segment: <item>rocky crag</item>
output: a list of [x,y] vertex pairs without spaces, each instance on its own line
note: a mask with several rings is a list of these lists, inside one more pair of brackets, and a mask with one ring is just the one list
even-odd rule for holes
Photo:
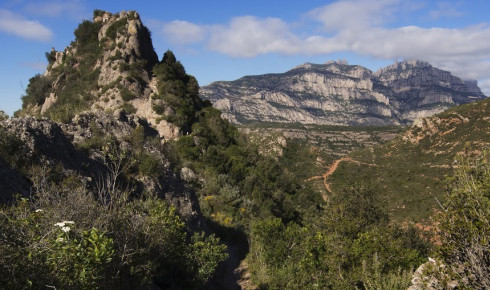
[[361,66],[335,62],[324,64],[305,63],[285,73],[253,76],[246,76],[237,80],[216,82],[201,88],[201,96],[212,101],[215,107],[221,110],[225,118],[236,124],[257,122],[292,123],[330,125],[352,125],[356,126],[375,125],[402,125],[411,124],[414,120],[441,112],[450,107],[485,98],[475,81],[464,81],[448,72],[441,70],[421,61],[404,61],[382,69],[375,73]]
[[[117,189],[128,192],[130,196],[141,196],[149,193],[159,196],[175,206],[191,229],[203,229],[203,220],[196,195],[189,185],[195,177],[190,169],[184,168],[182,172],[173,170],[162,148],[162,143],[174,139],[188,131],[194,120],[195,113],[205,105],[198,97],[198,86],[195,78],[187,74],[172,52],[167,51],[160,62],[153,48],[149,30],[143,25],[137,12],[131,11],[114,14],[96,9],[93,21],[83,21],[75,31],[75,40],[62,51],[53,50],[46,54],[49,64],[45,72],[30,79],[23,101],[22,109],[16,112],[14,118],[0,117],[1,142],[0,171],[0,202],[5,203],[11,202],[16,194],[26,197],[37,191],[39,172],[50,172],[56,169],[57,180],[65,180],[74,176],[87,190],[96,194],[109,190],[117,183],[125,188]],[[8,156],[19,156],[18,160]]]
[[93,21],[83,21],[75,31],[75,40],[62,51],[53,50],[46,54],[49,64],[45,73],[32,78],[23,99],[23,107],[15,116],[30,116],[45,117],[64,123],[70,122],[77,113],[85,111],[112,111],[121,108],[127,112],[146,119],[157,132],[163,141],[175,138],[188,130],[189,120],[178,110],[182,108],[176,98],[183,96],[189,99],[187,103],[195,109],[201,106],[198,96],[198,86],[195,78],[186,74],[183,67],[170,52],[166,58],[159,61],[153,47],[149,30],[143,25],[137,12],[131,11],[113,14],[96,9]]

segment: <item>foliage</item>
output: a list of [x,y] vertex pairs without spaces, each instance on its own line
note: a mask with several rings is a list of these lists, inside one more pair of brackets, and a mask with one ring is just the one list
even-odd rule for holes
[[[153,67],[153,73],[158,81],[157,87],[159,95],[155,97],[164,100],[167,107],[170,107],[175,113],[164,117],[169,121],[177,124],[183,132],[189,132],[192,125],[196,120],[195,113],[203,107],[203,103],[199,97],[199,87],[197,81],[194,77],[187,74],[182,64],[176,60],[175,55],[170,51],[166,51],[161,62],[157,64]],[[161,109],[160,114],[165,110]]]
[[361,278],[362,280],[361,289],[374,290],[408,289],[410,286],[410,281],[412,277],[412,271],[408,270],[401,270],[401,269],[396,272],[384,273],[381,269],[381,264],[377,257],[376,253],[372,259],[373,261],[371,265],[363,261],[362,268]]
[[404,229],[389,224],[384,214],[380,215],[374,211],[374,202],[368,200],[366,205],[362,205],[365,200],[353,205],[349,204],[361,196],[358,192],[364,192],[369,195],[365,186],[354,189],[348,189],[340,194],[349,198],[338,198],[311,220],[305,221],[303,226],[293,222],[285,224],[279,219],[269,219],[255,222],[252,227],[252,243],[249,264],[256,282],[265,288],[280,289],[322,288],[369,288],[384,287],[389,290],[389,285],[407,285],[410,281],[411,270],[422,263],[428,253],[428,244],[414,228]]
[[124,87],[121,87],[120,94],[123,101],[127,102],[135,98],[136,96],[128,89]]
[[[212,275],[218,264],[226,258],[226,247],[215,237],[202,234],[190,236],[187,232],[184,224],[174,209],[158,198],[150,197],[128,201],[124,203],[116,202],[110,204],[95,198],[93,193],[87,191],[82,184],[70,181],[71,177],[67,176],[58,181],[50,177],[48,171],[38,170],[39,178],[35,182],[35,199],[31,201],[24,199],[20,200],[14,205],[0,209],[0,269],[2,273],[0,280],[0,288],[41,288],[47,285],[58,288],[95,289],[125,289],[148,285],[155,279],[161,287],[174,288],[201,288]],[[73,175],[73,181],[79,180]]]
[[7,132],[4,128],[0,126],[0,160],[7,163],[14,168],[20,169],[25,161],[25,146],[21,139],[14,135]]
[[53,49],[51,52],[46,52],[45,55],[47,62],[48,60],[48,65],[50,66],[55,62],[56,58],[56,53]]
[[93,18],[96,18],[98,16],[102,17],[106,11],[97,9],[96,8],[93,12]]
[[27,108],[27,106],[32,105],[43,105],[44,101],[49,95],[51,91],[52,87],[51,86],[51,82],[50,78],[39,74],[36,74],[35,76],[29,79],[29,83],[26,90],[26,94],[22,97],[23,105],[23,109]]
[[2,110],[0,110],[0,121],[3,121],[8,119],[9,118],[8,114],[7,114]]
[[130,103],[123,103],[119,108],[124,110],[125,112],[129,114],[133,114],[136,113],[136,108]]
[[466,159],[460,158],[451,185],[445,208],[438,216],[441,244],[439,252],[443,263],[451,266],[452,270],[456,273],[453,277],[459,280],[465,287],[474,288],[486,288],[490,287],[490,199],[490,152],[486,151],[477,159]]
[[157,159],[157,157],[152,155],[152,154],[141,152],[137,159],[138,161],[138,171],[140,175],[155,178],[159,177],[162,174],[163,170],[163,166],[161,160]]
[[87,20],[82,21],[74,32],[76,38],[76,42],[77,52],[81,54],[89,54],[93,52],[97,52],[101,50],[99,48],[98,33],[102,24],[98,22],[94,22]]
[[80,289],[97,289],[105,277],[105,272],[107,272],[114,255],[114,244],[112,239],[105,236],[103,232],[94,228],[90,230],[85,230],[78,236],[72,233],[70,226],[66,221],[56,224],[58,235],[54,237],[54,241],[49,241],[48,250],[46,260],[46,265],[50,268],[50,272],[59,280],[59,287],[68,288],[74,287]]
[[122,32],[127,24],[127,18],[124,17],[114,22],[106,31],[106,36],[111,39],[114,40],[116,39],[117,34]]

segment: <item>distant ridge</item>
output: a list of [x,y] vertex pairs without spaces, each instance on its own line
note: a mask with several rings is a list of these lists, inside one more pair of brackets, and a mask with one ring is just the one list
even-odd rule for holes
[[316,124],[325,125],[352,125],[356,126],[375,125],[405,125],[413,123],[416,119],[433,115],[454,106],[486,98],[475,81],[464,81],[448,72],[434,67],[428,63],[415,60],[408,60],[391,65],[375,72],[358,65],[348,65],[346,61],[337,61],[324,64],[303,63],[284,73],[246,76],[234,81],[220,81],[201,88],[201,97],[211,100],[216,108],[222,110],[224,117],[236,124],[259,122]]

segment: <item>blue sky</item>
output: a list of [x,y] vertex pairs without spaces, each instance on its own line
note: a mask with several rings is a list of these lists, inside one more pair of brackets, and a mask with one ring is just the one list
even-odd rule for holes
[[202,86],[218,80],[233,80],[245,75],[284,72],[304,62],[323,63],[330,60],[345,59],[351,64],[363,65],[374,71],[381,67],[402,59],[418,59],[427,61],[435,66],[446,69],[463,78],[477,79],[485,94],[490,94],[490,1],[484,0],[461,1],[385,0],[294,1],[290,0],[243,0],[129,1],[124,0],[112,1],[78,0],[69,1],[49,0],[1,0],[0,5],[0,109],[10,114],[21,107],[21,98],[30,77],[45,70],[46,62],[44,54],[53,47],[60,51],[74,39],[73,32],[82,19],[91,19],[93,9],[100,9],[115,12],[123,10],[137,10],[144,23],[152,32],[154,46],[159,57],[170,48],[184,65],[188,73],[194,75]]

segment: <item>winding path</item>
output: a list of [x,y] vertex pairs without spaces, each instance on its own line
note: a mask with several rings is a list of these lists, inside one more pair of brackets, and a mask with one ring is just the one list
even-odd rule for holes
[[[306,181],[316,180],[319,179],[323,179],[323,183],[326,190],[330,193],[332,193],[332,191],[330,187],[330,185],[327,181],[328,177],[334,173],[337,169],[339,164],[342,162],[351,162],[359,164],[364,164],[370,166],[375,166],[377,165],[363,163],[355,160],[349,157],[344,157],[334,161],[332,164],[324,174],[319,176],[315,176],[308,179]],[[328,201],[328,197],[326,193],[322,192],[322,197],[324,201]]]

